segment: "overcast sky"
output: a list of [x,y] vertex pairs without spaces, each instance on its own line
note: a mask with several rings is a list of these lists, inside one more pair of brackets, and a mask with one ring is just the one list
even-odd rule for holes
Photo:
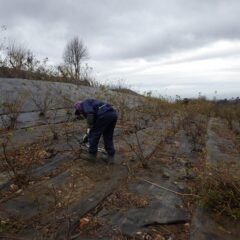
[[7,29],[3,35],[9,40],[14,40],[30,48],[38,58],[48,57],[54,63],[61,63],[63,50],[67,42],[75,36],[81,38],[89,50],[89,64],[94,70],[94,74],[97,80],[111,82],[123,79],[126,84],[140,91],[152,90],[162,95],[171,96],[179,95],[183,97],[196,96],[200,93],[211,98],[215,95],[219,98],[240,96],[240,0],[103,0],[0,0],[0,25],[6,25]]

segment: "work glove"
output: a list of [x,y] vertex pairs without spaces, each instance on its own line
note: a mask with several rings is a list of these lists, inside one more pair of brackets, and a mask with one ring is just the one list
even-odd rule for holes
[[86,133],[84,134],[83,139],[83,143],[87,143],[88,141],[90,130],[90,128],[88,128]]

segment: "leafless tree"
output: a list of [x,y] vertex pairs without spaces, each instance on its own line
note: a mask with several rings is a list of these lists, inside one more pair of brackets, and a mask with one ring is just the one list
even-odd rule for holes
[[4,42],[5,38],[4,38],[2,33],[5,31],[6,31],[7,27],[5,25],[1,25],[3,26],[0,26],[0,65],[1,67],[4,63],[4,61],[2,59],[2,55],[4,48]]
[[77,37],[75,37],[71,40],[70,40],[66,46],[66,47],[63,54],[63,58],[65,65],[65,73],[67,72],[70,77],[72,77],[76,80],[80,80],[81,74],[81,65],[82,61],[88,57],[87,49],[82,40],[81,40]]
[[8,47],[7,48],[7,60],[10,67],[18,70],[22,70],[24,65],[27,58],[27,53],[28,53],[27,49],[23,46],[19,45],[17,45],[14,43],[10,43]]
[[31,72],[33,72],[37,70],[39,66],[40,62],[34,55],[33,52],[32,53],[29,49],[26,54],[26,57],[24,63],[25,66],[24,67],[25,69]]
[[1,35],[0,49],[0,51],[3,47],[3,42],[1,42],[5,39],[2,39],[2,34],[5,30],[6,31],[7,28],[6,25],[1,25],[0,28],[0,35],[1,33],[0,37]]
[[17,70],[27,70],[32,72],[36,70],[39,64],[39,62],[34,55],[32,51],[26,48],[25,46],[21,45],[17,45],[17,44],[13,42],[8,45],[6,53],[6,61],[8,65],[9,66],[14,69]]

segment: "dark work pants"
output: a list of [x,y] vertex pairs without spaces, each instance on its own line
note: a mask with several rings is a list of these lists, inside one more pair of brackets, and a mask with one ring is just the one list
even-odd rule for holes
[[89,138],[89,153],[93,154],[97,154],[98,146],[99,141],[101,136],[103,135],[104,145],[105,149],[109,156],[114,156],[115,152],[115,150],[113,142],[113,135],[117,120],[117,115],[116,111],[108,111],[99,117],[97,117],[95,122],[93,126],[90,131]]

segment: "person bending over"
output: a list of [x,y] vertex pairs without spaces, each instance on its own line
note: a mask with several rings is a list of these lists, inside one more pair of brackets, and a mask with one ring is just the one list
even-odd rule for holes
[[95,160],[97,155],[99,141],[101,136],[103,136],[104,143],[104,147],[108,155],[107,160],[109,163],[113,163],[114,161],[115,150],[113,140],[114,129],[116,125],[117,121],[117,113],[113,106],[105,102],[95,99],[86,99],[81,101],[77,101],[74,105],[75,107],[75,115],[80,118],[82,117],[87,120],[88,127],[89,157],[91,160]]

